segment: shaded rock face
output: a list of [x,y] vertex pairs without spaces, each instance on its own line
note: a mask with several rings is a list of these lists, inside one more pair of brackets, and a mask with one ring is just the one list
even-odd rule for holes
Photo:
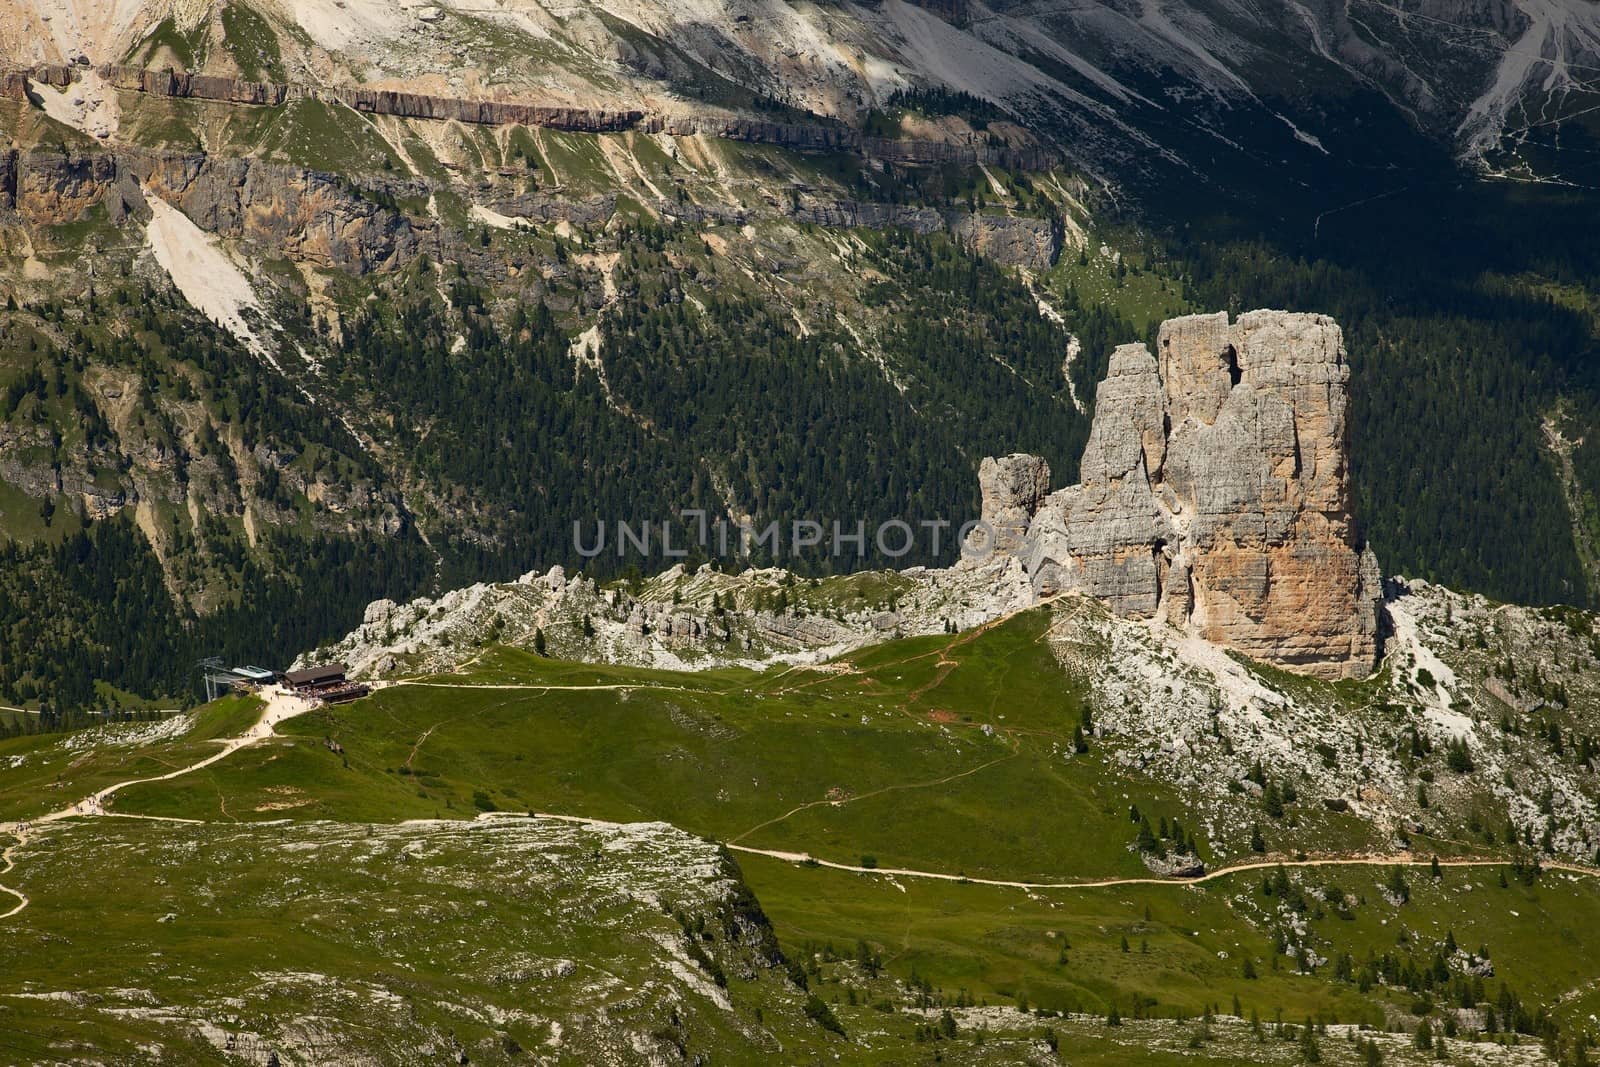
[[[1381,581],[1376,559],[1362,541],[1352,511],[1348,466],[1347,367],[1340,328],[1327,316],[1255,310],[1230,323],[1224,314],[1185,317],[1162,324],[1155,356],[1142,343],[1117,348],[1098,392],[1094,422],[1080,468],[1080,482],[1039,500],[1015,554],[1023,561],[1038,595],[1077,591],[1103,600],[1120,615],[1167,620],[1254,658],[1329,679],[1365,675],[1377,661]],[[1014,504],[1014,498],[984,481],[984,514]]]
[[982,505],[982,520],[988,530],[973,531],[970,549],[975,553],[989,551],[1014,554],[1022,545],[1032,517],[1036,513],[1049,490],[1050,473],[1048,465],[1042,458],[1023,454],[1015,454],[1000,458],[985,458],[980,465],[979,476]]
[[1044,595],[1076,589],[1104,600],[1121,615],[1153,616],[1158,606],[1169,561],[1166,550],[1178,540],[1170,516],[1158,504],[1151,483],[1165,459],[1164,404],[1155,362],[1142,344],[1116,348],[1098,395],[1096,415],[1080,466],[1080,483],[1048,496],[1031,524],[1022,555],[1037,593]]

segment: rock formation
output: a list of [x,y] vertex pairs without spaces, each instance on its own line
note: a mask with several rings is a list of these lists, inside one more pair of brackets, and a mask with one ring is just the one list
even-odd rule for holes
[[[1372,670],[1379,648],[1380,571],[1353,518],[1348,466],[1347,367],[1340,328],[1327,316],[1255,310],[1230,323],[1226,314],[1190,316],[1163,323],[1155,356],[1142,343],[1117,347],[1100,390],[1078,484],[1040,498],[1031,489],[1043,461],[1017,456],[985,461],[981,474],[985,517],[996,530],[996,549],[1022,560],[1037,595],[1076,591],[1102,599],[1120,616],[1159,617],[1258,659],[1322,678],[1361,676]],[[1026,534],[1018,537],[1019,514],[1026,517]]]
[[969,250],[994,262],[1009,266],[1021,266],[1040,271],[1047,270],[1058,261],[1064,238],[1063,228],[1052,220],[987,214],[973,212],[957,216],[952,214],[947,218],[951,231]]
[[424,251],[438,251],[406,216],[388,205],[403,196],[427,196],[426,184],[388,179],[350,179],[317,171],[247,159],[231,159],[195,153],[172,153],[126,147],[117,150],[73,155],[45,152],[0,151],[0,222],[14,220],[31,227],[59,226],[81,219],[97,204],[105,204],[110,220],[119,224],[127,214],[146,212],[142,191],[147,189],[178,207],[203,229],[220,237],[258,243],[269,254],[359,274],[396,268]]
[[[1049,491],[1050,470],[1043,458],[1022,454],[1014,454],[1001,458],[985,458],[980,465],[979,478],[982,503],[982,519],[987,529],[974,532],[970,543],[974,551],[988,550],[1013,556],[1022,545],[1031,521]],[[985,537],[992,538],[992,544],[986,544]]]
[[[701,136],[774,145],[797,151],[856,153],[881,162],[926,166],[992,166],[1016,170],[1047,170],[1059,160],[1054,152],[1032,141],[1016,145],[985,135],[971,143],[865,136],[843,123],[788,123],[720,114],[655,114],[636,109],[602,109],[543,105],[511,100],[459,98],[362,87],[253,82],[222,76],[104,64],[95,72],[117,91],[237,105],[277,107],[296,99],[314,99],[372,114],[483,125],[519,125],[582,133],[602,133],[632,130],[676,136]],[[83,76],[80,66],[51,65],[0,71],[0,98],[28,99],[31,82],[60,88]]]

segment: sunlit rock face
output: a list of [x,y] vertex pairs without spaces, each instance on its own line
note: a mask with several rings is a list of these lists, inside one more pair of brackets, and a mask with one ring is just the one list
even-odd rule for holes
[[1072,591],[1099,598],[1124,617],[1161,618],[1261,660],[1320,677],[1362,676],[1371,670],[1379,652],[1380,571],[1354,520],[1348,461],[1348,369],[1340,328],[1324,315],[1255,310],[1230,323],[1226,314],[1189,316],[1163,323],[1154,355],[1141,343],[1116,348],[1097,396],[1095,418],[1076,484],[1037,499],[1019,540],[1016,532],[1031,497],[1001,471],[1032,471],[1028,457],[1006,457],[983,479],[984,514],[997,529],[997,548],[1021,558],[1039,596]]

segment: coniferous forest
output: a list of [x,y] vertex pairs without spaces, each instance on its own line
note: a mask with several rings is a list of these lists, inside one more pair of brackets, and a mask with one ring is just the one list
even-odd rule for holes
[[[844,327],[798,328],[788,313],[739,288],[700,280],[707,299],[685,300],[685,249],[699,246],[692,226],[635,222],[620,237],[619,297],[599,315],[596,350],[575,356],[571,315],[545,301],[507,302],[457,269],[441,302],[432,282],[362,304],[336,339],[321,338],[293,312],[277,370],[195,315],[173,293],[109,282],[82,308],[44,302],[10,318],[4,339],[11,372],[0,395],[0,416],[36,441],[37,469],[89,472],[84,492],[120,494],[118,515],[96,519],[61,497],[7,511],[33,533],[0,546],[0,700],[78,709],[189,694],[200,656],[282,663],[357,624],[364,604],[560,564],[603,578],[666,566],[664,559],[577,553],[573,524],[670,521],[688,508],[765,523],[960,520],[977,515],[976,466],[984,455],[1024,450],[1047,457],[1057,487],[1073,481],[1109,350],[1152,329],[1070,288],[1055,295],[1061,322],[1043,315],[1028,284],[942,235],[860,230],[862,299],[878,326],[870,345]],[[1271,307],[1329,312],[1343,324],[1352,364],[1352,442],[1358,510],[1385,569],[1525,603],[1593,603],[1544,423],[1554,420],[1570,441],[1578,492],[1600,500],[1596,314],[1582,294],[1600,291],[1596,254],[1562,229],[1580,193],[1485,186],[1426,188],[1429,210],[1398,196],[1303,227],[1244,225],[1231,215],[1135,227],[1148,269],[1171,281],[1195,311]],[[807,573],[949,562],[949,537],[935,554],[926,538],[891,560],[871,543],[836,557],[824,549],[783,562]],[[373,420],[350,422],[291,382],[301,366],[293,346],[324,343],[316,389]],[[143,468],[159,472],[142,510],[115,487]],[[207,502],[199,523],[181,521],[182,500]],[[1079,339],[1080,357],[1065,364],[1069,335]],[[1441,228],[1441,212],[1467,224]]]

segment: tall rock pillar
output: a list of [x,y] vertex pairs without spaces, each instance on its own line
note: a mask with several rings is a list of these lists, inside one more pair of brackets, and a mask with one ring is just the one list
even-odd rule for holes
[[[1124,617],[1160,617],[1258,659],[1320,677],[1362,676],[1371,670],[1379,652],[1380,571],[1353,518],[1348,456],[1348,369],[1340,328],[1325,315],[1253,310],[1231,324],[1225,314],[1190,316],[1163,323],[1153,356],[1142,344],[1118,347],[1097,396],[1094,423],[1080,468],[1080,483],[1044,497],[1016,549],[1039,595],[1076,591],[1102,599]],[[1008,549],[1014,530],[1008,525],[1002,547]]]

